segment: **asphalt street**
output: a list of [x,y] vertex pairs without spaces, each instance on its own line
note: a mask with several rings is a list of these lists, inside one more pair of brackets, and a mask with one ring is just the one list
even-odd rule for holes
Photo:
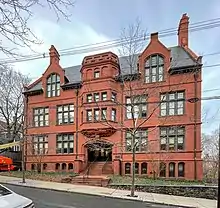
[[153,204],[142,202],[125,200],[121,199],[117,199],[87,195],[75,193],[68,193],[55,191],[43,190],[44,189],[29,188],[20,186],[16,186],[4,184],[7,187],[17,193],[33,200],[35,204],[36,208],[96,208],[133,208],[135,207],[140,208],[166,208],[169,206],[165,206]]

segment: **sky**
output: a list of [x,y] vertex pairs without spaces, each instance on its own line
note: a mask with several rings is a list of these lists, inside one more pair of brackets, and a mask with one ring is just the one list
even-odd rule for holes
[[[177,27],[182,14],[187,13],[190,18],[190,23],[198,22],[211,19],[220,18],[220,0],[214,0],[205,1],[197,0],[187,0],[183,1],[169,0],[156,0],[152,1],[146,0],[110,0],[112,1],[94,0],[90,1],[86,0],[76,0],[75,7],[69,11],[72,15],[69,22],[61,18],[58,22],[54,13],[47,8],[41,8],[40,6],[33,8],[33,15],[29,23],[30,28],[43,43],[39,45],[33,45],[32,49],[39,54],[48,53],[48,50],[52,44],[56,47],[58,51],[63,49],[113,40],[118,39],[122,29],[135,22],[137,18],[141,19],[143,28],[149,33],[160,31],[166,29]],[[220,63],[220,55],[205,55],[211,53],[220,52],[220,27],[190,33],[189,38],[189,46],[197,55],[204,55],[203,60],[204,66],[216,64]],[[202,131],[209,133],[217,127],[220,121],[219,100],[211,100],[202,102],[202,108],[203,122]],[[215,67],[203,67],[203,89],[202,97],[216,96],[220,95],[220,87],[218,74],[220,74],[220,66]],[[25,74],[29,74],[34,79],[42,75],[49,63],[48,59],[33,60],[35,61],[22,62],[13,64],[13,67]],[[69,56],[61,56],[61,66],[66,67],[81,64],[83,57],[88,54],[78,54]],[[168,47],[177,45],[177,35],[159,39]],[[26,48],[20,48],[23,54],[29,55],[34,53]],[[116,49],[106,49],[108,50],[94,51],[90,54],[112,50],[117,53]],[[149,42],[146,39],[146,47]]]

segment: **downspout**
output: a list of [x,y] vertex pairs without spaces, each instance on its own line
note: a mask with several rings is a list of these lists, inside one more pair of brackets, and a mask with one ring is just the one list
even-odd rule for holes
[[79,116],[78,115],[79,109],[78,111],[79,105],[79,90],[77,87],[76,92],[76,120],[75,118],[76,124],[76,159],[78,159],[78,136],[79,128],[78,130],[79,126],[79,124],[78,126],[79,122],[79,118],[78,120]]

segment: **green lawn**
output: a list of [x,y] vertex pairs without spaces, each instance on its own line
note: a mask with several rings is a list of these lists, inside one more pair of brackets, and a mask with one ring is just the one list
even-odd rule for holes
[[[68,177],[69,176],[76,176],[76,174],[75,173],[61,172],[46,172],[38,173],[34,171],[26,171],[25,174],[25,178],[29,179],[38,180],[50,181],[59,182],[64,178]],[[9,172],[0,172],[0,175],[15,177],[22,178],[22,176],[23,176],[21,171],[13,171]]]
[[[135,182],[135,184],[139,184],[148,185],[146,184],[153,185],[187,185],[201,185],[205,183],[201,181],[193,181],[175,180],[168,180],[158,179],[154,180],[151,178],[136,177]],[[119,184],[124,185],[129,184],[127,185],[131,184],[131,177],[127,176],[121,177],[123,176],[111,176],[111,183],[114,184]]]

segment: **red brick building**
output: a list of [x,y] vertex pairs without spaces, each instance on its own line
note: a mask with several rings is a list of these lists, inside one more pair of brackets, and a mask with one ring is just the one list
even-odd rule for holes
[[27,123],[26,166],[28,170],[41,166],[43,171],[72,171],[84,174],[132,174],[131,132],[136,126],[135,140],[136,160],[135,171],[137,175],[146,175],[151,176],[154,172],[158,177],[196,179],[203,179],[201,152],[201,66],[201,57],[197,57],[189,48],[188,32],[189,18],[185,13],[179,22],[178,45],[168,48],[158,39],[158,33],[151,34],[150,42],[142,53],[133,55],[135,59],[135,66],[132,71],[127,61],[129,57],[119,57],[113,53],[109,52],[87,56],[83,60],[81,65],[65,68],[59,64],[60,56],[54,45],[50,49],[50,62],[48,67],[40,78],[28,87],[25,93],[27,102],[26,110],[27,114]]

